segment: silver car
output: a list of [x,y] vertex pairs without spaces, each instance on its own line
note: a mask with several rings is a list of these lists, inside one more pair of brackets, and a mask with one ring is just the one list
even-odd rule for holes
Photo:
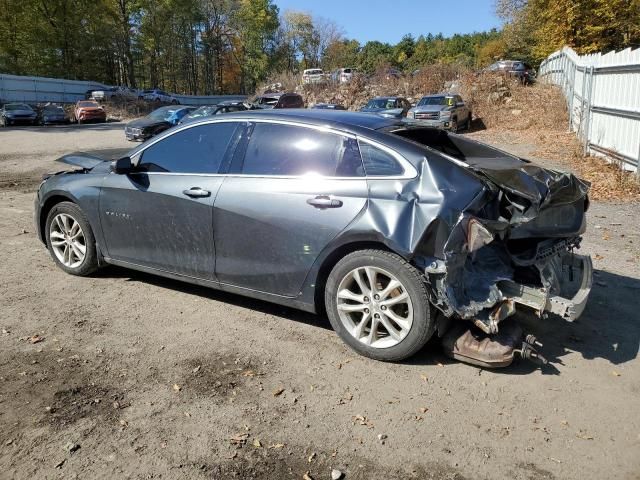
[[[458,135],[377,115],[326,110],[281,110],[228,113],[174,127],[130,151],[127,156],[111,162],[85,154],[70,154],[59,160],[79,168],[49,176],[40,186],[35,201],[36,229],[58,267],[73,275],[89,275],[101,265],[114,264],[314,312],[326,313],[337,334],[356,351],[374,359],[398,361],[420,351],[436,330],[441,336],[455,325],[478,332],[504,349],[503,332],[515,341],[505,355],[526,351],[509,318],[518,310],[528,310],[542,319],[548,311],[571,321],[582,313],[591,286],[590,258],[573,254],[585,229],[588,185],[572,175],[543,169],[518,158]],[[491,365],[486,348],[470,356],[469,352],[453,352],[457,357]]]
[[407,118],[414,119],[422,124],[431,126],[456,132],[460,129],[469,129],[471,125],[472,117],[471,111],[459,95],[451,94],[440,94],[438,95],[429,95],[424,97],[418,102],[416,106],[410,109],[407,114]]

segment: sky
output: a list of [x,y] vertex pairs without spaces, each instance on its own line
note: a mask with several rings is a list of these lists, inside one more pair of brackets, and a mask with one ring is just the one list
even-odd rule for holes
[[494,27],[499,28],[501,24],[494,11],[495,0],[274,0],[282,12],[289,9],[309,12],[315,15],[331,19],[344,29],[347,38],[354,38],[363,43],[370,40],[375,40],[396,44],[406,33],[410,33],[416,38],[421,34],[434,33],[443,33],[446,37],[458,33],[470,33],[476,31],[488,30]]

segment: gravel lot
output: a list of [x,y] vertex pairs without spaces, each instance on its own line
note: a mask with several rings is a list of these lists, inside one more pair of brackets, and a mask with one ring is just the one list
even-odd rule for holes
[[[124,138],[121,124],[44,128],[1,129],[0,138],[0,478],[57,478],[302,479],[306,472],[313,479],[330,479],[331,467],[343,471],[346,479],[525,479],[640,478],[640,363],[637,358],[640,338],[640,233],[638,204],[593,203],[589,216],[590,226],[582,249],[595,257],[595,286],[584,317],[572,324],[554,318],[529,324],[529,330],[545,343],[543,351],[553,363],[542,370],[524,361],[498,371],[483,370],[446,359],[435,341],[409,363],[383,364],[357,356],[341,343],[324,318],[249,299],[116,268],[106,268],[91,278],[71,277],[57,268],[35,236],[31,218],[33,197],[43,172],[65,169],[53,159],[74,150],[96,151],[115,156],[131,146]],[[517,152],[526,154],[528,147],[520,144]]]

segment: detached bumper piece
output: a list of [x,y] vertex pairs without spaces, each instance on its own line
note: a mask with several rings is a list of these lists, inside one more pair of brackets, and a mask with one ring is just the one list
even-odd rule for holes
[[447,332],[442,340],[443,349],[446,355],[459,361],[487,368],[497,368],[509,366],[519,354],[521,358],[543,365],[548,362],[536,349],[543,346],[531,335],[524,336],[523,330],[516,322],[510,321],[502,325],[498,333],[489,335],[475,328],[470,328],[463,324],[456,325]]

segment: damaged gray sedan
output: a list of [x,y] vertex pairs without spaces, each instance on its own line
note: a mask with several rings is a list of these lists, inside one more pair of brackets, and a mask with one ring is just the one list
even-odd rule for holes
[[589,185],[570,174],[548,170],[467,138],[407,121],[366,114],[320,110],[248,111],[176,126],[131,151],[128,156],[112,162],[84,154],[71,154],[59,160],[79,168],[49,176],[41,185],[35,201],[36,229],[58,266],[70,274],[88,275],[104,264],[112,264],[174,278],[314,312],[326,312],[336,333],[357,352],[377,360],[402,361],[420,350],[436,332],[449,356],[484,366],[507,366],[517,354],[542,360],[533,337],[525,334],[511,316],[524,309],[543,319],[550,312],[571,322],[582,313],[590,290],[592,269],[589,257],[574,254],[585,230]]

